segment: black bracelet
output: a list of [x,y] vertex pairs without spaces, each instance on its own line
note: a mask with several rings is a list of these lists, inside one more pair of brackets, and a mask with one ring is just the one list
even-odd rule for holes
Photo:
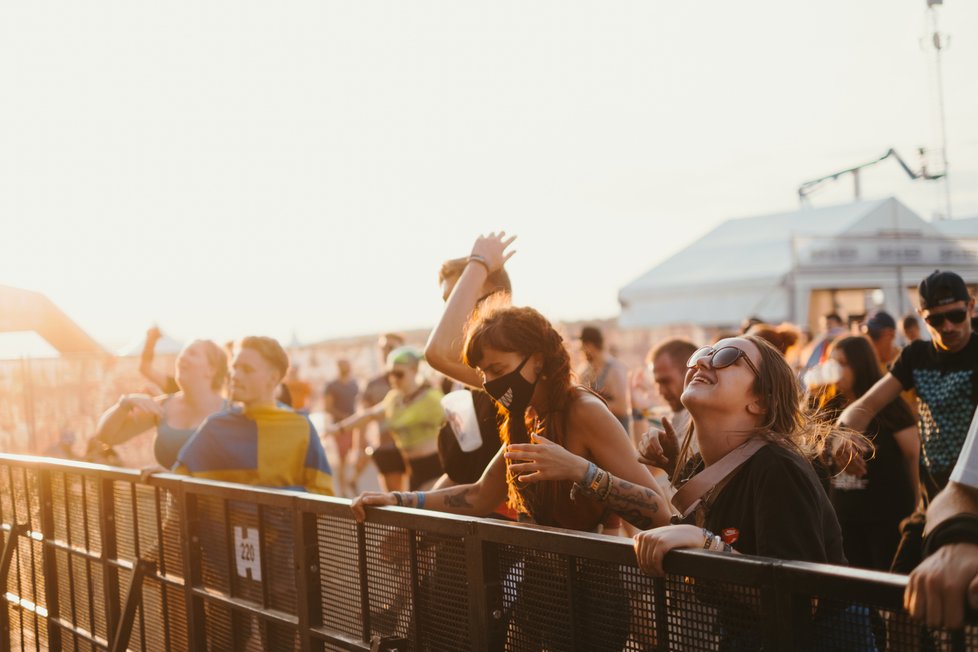
[[968,513],[962,513],[954,516],[937,525],[933,530],[924,537],[923,554],[925,558],[938,550],[942,546],[954,543],[968,543],[978,545],[978,516]]
[[402,507],[404,506],[403,496],[402,492],[396,491],[393,494],[397,504],[397,506]]

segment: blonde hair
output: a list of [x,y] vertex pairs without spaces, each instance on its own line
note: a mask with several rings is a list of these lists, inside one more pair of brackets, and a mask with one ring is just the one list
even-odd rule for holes
[[256,352],[279,372],[279,381],[284,377],[289,367],[289,359],[287,354],[278,341],[273,338],[261,336],[248,336],[241,339],[237,345],[238,349],[248,348]]
[[212,389],[217,390],[221,390],[228,375],[228,357],[225,351],[213,341],[209,340],[194,340],[191,345],[201,344],[203,348],[205,356],[214,372],[214,375],[211,382]]

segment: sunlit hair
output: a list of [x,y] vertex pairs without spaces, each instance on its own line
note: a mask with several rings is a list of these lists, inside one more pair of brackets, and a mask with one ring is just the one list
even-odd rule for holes
[[256,352],[279,372],[279,382],[284,377],[289,367],[289,358],[283,347],[273,338],[261,336],[248,336],[241,339],[237,344],[237,350],[248,348]]
[[[469,261],[468,257],[449,260],[443,263],[439,271],[438,278],[439,285],[448,281],[456,281],[461,275]],[[498,292],[504,292],[511,293],[512,289],[511,282],[508,274],[504,268],[501,268],[488,275],[484,284],[490,294]]]
[[[569,355],[564,345],[563,339],[546,318],[533,308],[509,306],[507,294],[490,297],[472,315],[467,325],[463,350],[463,362],[474,369],[480,366],[487,348],[506,353],[516,353],[522,358],[538,352],[542,358],[539,389],[543,391],[548,414],[563,413],[575,398],[574,382]],[[515,479],[507,469],[509,505],[518,511],[529,513],[555,503],[557,483],[542,483],[517,491]],[[504,445],[527,440],[525,423],[511,423],[509,412],[500,409],[505,419],[499,431]],[[564,428],[552,423],[548,417],[546,421],[546,436],[559,445],[564,445]],[[532,502],[532,506],[524,503],[524,495]]]
[[[761,420],[751,433],[772,443],[793,450],[806,458],[813,459],[821,455],[829,437],[864,438],[853,431],[836,427],[828,414],[805,411],[801,384],[782,354],[771,343],[756,335],[738,336],[753,343],[759,350],[761,359],[753,385],[753,391],[764,410]],[[673,480],[677,482],[685,464],[690,459],[689,450],[694,431],[692,419],[682,446]]]
[[198,345],[202,347],[206,358],[214,374],[211,383],[212,389],[219,390],[223,387],[225,381],[228,373],[228,357],[225,351],[213,341],[197,339],[190,343],[186,348],[189,348]]
[[755,335],[765,340],[773,345],[782,355],[786,355],[791,348],[796,345],[800,338],[800,333],[793,325],[786,323],[776,326],[764,323],[760,323],[752,326],[748,332],[751,335]]

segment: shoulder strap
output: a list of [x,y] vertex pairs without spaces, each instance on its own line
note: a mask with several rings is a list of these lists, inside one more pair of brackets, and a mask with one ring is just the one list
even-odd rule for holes
[[702,496],[722,481],[747,461],[759,450],[768,444],[765,440],[758,438],[752,438],[731,451],[721,459],[694,476],[681,487],[672,498],[672,503],[684,518],[695,511],[701,501]]

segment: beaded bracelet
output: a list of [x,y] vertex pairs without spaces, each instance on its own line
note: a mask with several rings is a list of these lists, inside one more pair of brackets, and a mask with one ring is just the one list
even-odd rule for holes
[[606,475],[606,485],[603,493],[599,493],[598,499],[603,502],[607,500],[611,492],[613,480],[613,476],[608,472]]

